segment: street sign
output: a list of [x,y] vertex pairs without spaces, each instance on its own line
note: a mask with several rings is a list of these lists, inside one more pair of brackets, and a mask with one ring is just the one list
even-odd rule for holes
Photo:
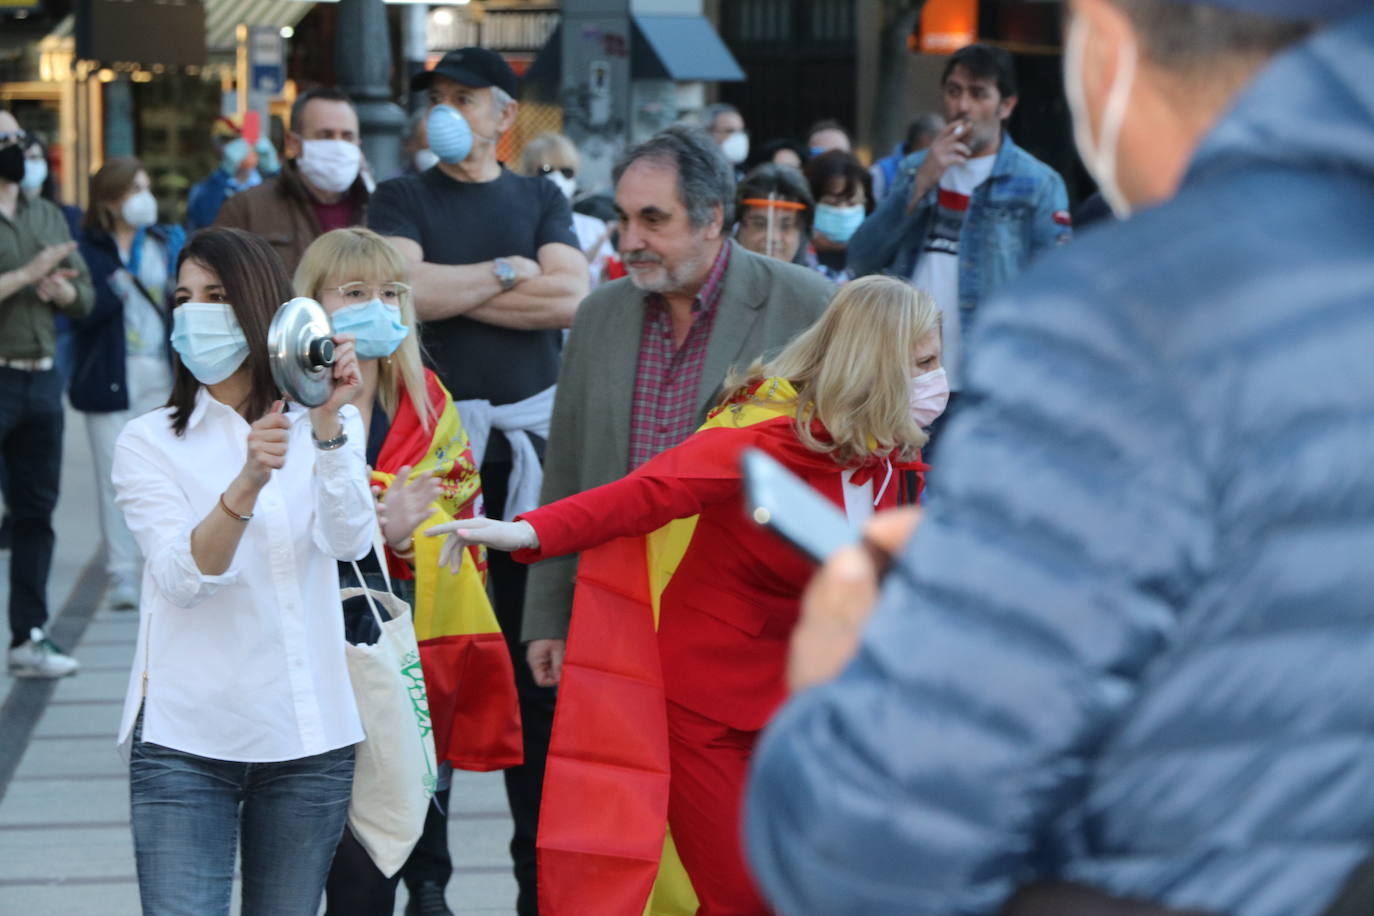
[[273,26],[250,26],[248,30],[248,44],[249,76],[251,89],[269,96],[279,95],[285,84],[284,43],[278,28]]

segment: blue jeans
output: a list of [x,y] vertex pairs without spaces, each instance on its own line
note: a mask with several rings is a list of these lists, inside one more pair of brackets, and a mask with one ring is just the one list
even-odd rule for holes
[[131,818],[142,907],[145,916],[228,916],[237,846],[242,854],[242,916],[316,916],[329,867],[347,819],[354,766],[354,748],[350,746],[297,760],[268,763],[228,762],[201,757],[141,741],[141,715],[134,732],[131,759]]

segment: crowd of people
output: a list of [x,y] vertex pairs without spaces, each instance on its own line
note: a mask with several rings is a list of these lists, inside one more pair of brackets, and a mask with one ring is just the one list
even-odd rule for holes
[[[353,101],[331,87],[304,91],[293,103],[281,153],[247,123],[217,122],[222,166],[191,191],[185,227],[163,223],[139,160],[112,157],[92,176],[86,213],[56,204],[44,147],[0,110],[0,475],[10,540],[10,672],[61,678],[80,664],[45,635],[65,397],[87,425],[112,607],[141,615],[118,741],[129,760],[134,846],[144,913],[227,913],[238,859],[244,913],[389,915],[404,882],[408,914],[447,914],[451,770],[502,770],[514,828],[510,847],[520,916],[829,913],[1311,916],[1369,912],[1374,849],[1371,568],[1362,549],[1374,517],[1374,387],[1367,354],[1374,337],[1374,105],[1360,65],[1374,57],[1374,15],[1356,0],[1069,0],[1063,74],[1079,152],[1111,214],[1076,240],[1064,180],[1014,141],[1005,125],[1021,94],[1008,52],[978,43],[949,54],[940,77],[941,112],[915,114],[900,144],[866,165],[838,119],[752,148],[741,111],[722,103],[622,151],[602,214],[578,188],[579,151],[560,133],[532,138],[509,168],[497,148],[516,120],[517,76],[496,52],[454,50],[410,83],[428,102],[407,125],[405,172],[378,182],[368,169]],[[384,869],[348,823],[361,721],[344,648],[378,640],[373,613],[340,598],[340,586],[389,591],[412,608],[439,767],[432,802],[405,864]],[[816,568],[746,513],[740,458],[760,448],[833,505],[861,542]],[[332,390],[315,408],[285,399],[273,371],[267,328],[293,296],[316,300],[332,324]]]

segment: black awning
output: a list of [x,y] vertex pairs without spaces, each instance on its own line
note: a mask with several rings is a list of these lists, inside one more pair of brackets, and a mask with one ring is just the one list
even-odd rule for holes
[[523,81],[531,83],[557,85],[561,82],[561,24],[556,26],[530,66],[523,75]]

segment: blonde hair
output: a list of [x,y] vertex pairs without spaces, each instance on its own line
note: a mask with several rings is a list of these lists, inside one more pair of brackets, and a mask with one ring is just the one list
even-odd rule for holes
[[[885,276],[869,276],[846,283],[835,294],[825,312],[815,324],[792,340],[773,360],[758,360],[743,373],[735,373],[725,382],[726,401],[739,398],[761,379],[779,377],[789,380],[796,389],[795,418],[797,436],[809,450],[830,454],[840,465],[849,465],[875,454],[909,461],[928,438],[913,419],[910,406],[910,385],[915,351],[921,339],[940,328],[939,309],[930,295],[899,279]],[[811,430],[811,420],[819,418],[831,441],[821,442]]]
[[551,159],[567,163],[574,168],[578,166],[579,159],[576,147],[566,136],[556,132],[545,132],[531,139],[524,147],[519,162],[519,173],[529,176],[538,175],[541,166]]
[[[409,277],[408,265],[399,253],[377,233],[360,227],[332,230],[320,236],[307,248],[295,273],[293,284],[297,295],[318,299],[326,282],[344,283],[358,281],[373,283],[407,282]],[[401,320],[410,330],[392,356],[378,361],[378,397],[388,416],[394,418],[400,401],[399,388],[402,384],[424,428],[429,429],[433,419],[428,398],[418,337],[418,323],[411,294],[400,296]]]

